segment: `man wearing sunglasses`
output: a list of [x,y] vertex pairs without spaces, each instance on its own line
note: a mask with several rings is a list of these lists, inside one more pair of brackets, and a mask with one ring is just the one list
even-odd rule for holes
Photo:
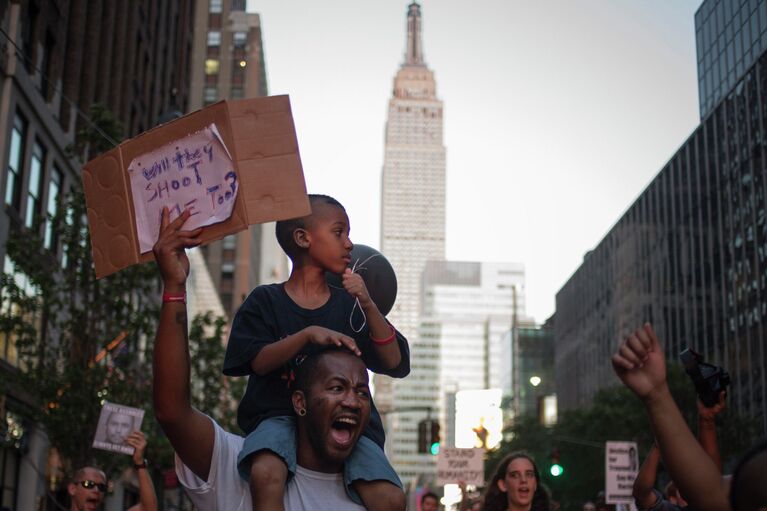
[[[83,467],[77,471],[68,487],[68,492],[71,499],[70,511],[93,511],[99,509],[105,497],[107,489],[107,479],[105,473],[97,468],[89,467]],[[124,443],[134,448],[133,459],[133,465],[138,479],[139,503],[129,508],[128,511],[157,511],[158,503],[153,483],[147,468],[147,463],[144,455],[147,444],[145,436],[140,430],[129,434],[125,439]]]
[[104,472],[93,467],[83,467],[75,472],[73,479],[68,486],[68,490],[71,500],[71,504],[70,511],[94,511],[98,509],[103,501],[107,490],[107,480]]

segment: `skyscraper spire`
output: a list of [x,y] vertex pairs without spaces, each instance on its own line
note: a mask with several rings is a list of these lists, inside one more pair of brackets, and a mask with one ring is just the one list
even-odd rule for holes
[[414,1],[408,6],[407,25],[407,48],[405,62],[406,65],[423,65],[422,43],[421,36],[421,18],[420,5]]

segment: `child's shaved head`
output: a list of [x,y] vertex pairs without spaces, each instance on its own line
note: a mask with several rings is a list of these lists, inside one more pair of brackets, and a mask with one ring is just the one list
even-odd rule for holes
[[306,216],[288,220],[278,221],[276,224],[275,233],[279,244],[288,257],[292,260],[300,253],[300,248],[295,242],[293,234],[296,229],[306,229],[316,212],[316,207],[323,204],[337,207],[345,211],[345,209],[342,204],[332,197],[326,195],[316,194],[309,194],[308,196],[312,213]]

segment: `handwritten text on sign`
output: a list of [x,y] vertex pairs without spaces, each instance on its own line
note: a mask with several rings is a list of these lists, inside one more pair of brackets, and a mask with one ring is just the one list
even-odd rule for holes
[[130,177],[141,254],[151,250],[158,237],[163,206],[169,208],[171,221],[182,213],[185,209],[189,209],[192,215],[183,228],[189,230],[223,221],[231,216],[238,188],[238,183],[232,159],[215,125],[211,124],[201,130],[134,159],[128,168]]
[[442,447],[438,455],[437,462],[437,485],[456,483],[463,480],[467,485],[484,486],[484,450],[480,448],[456,448]]

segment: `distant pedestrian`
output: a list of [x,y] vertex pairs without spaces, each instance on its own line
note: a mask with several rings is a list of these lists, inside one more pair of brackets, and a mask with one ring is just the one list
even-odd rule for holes
[[440,502],[439,496],[432,492],[428,492],[423,494],[421,498],[421,511],[438,511]]

